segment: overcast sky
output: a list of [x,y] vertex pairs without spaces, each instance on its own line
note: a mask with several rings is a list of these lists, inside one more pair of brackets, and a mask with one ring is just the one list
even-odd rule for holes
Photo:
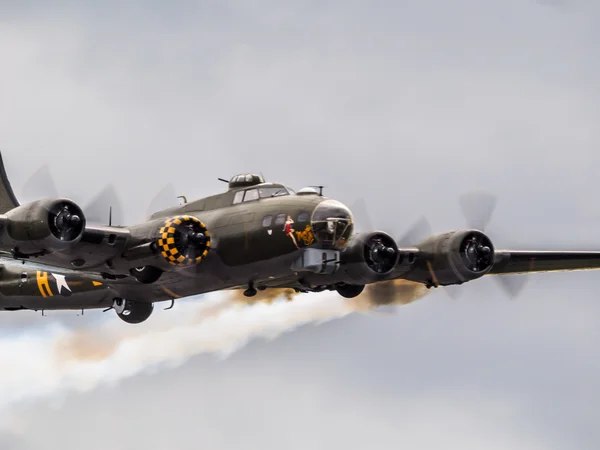
[[[144,219],[151,199],[169,182],[189,198],[211,195],[226,188],[215,178],[252,170],[296,188],[324,183],[326,194],[350,204],[359,197],[368,203],[371,222],[397,236],[424,213],[438,232],[464,226],[456,198],[471,189],[487,189],[500,197],[488,230],[497,247],[599,249],[598,168],[600,164],[599,3],[588,1],[341,1],[322,2],[232,1],[112,2],[0,3],[0,147],[16,192],[22,200],[26,179],[42,165],[47,163],[61,193],[84,204],[110,182],[119,190],[125,213],[116,221],[129,224]],[[597,449],[600,445],[598,402],[600,398],[600,335],[599,272],[535,275],[517,301],[506,299],[489,278],[466,285],[457,301],[438,291],[389,315],[352,314],[315,326],[305,326],[272,340],[256,339],[224,360],[208,354],[198,355],[176,368],[122,378],[115,386],[20,403],[0,413],[0,449],[90,449],[360,449]],[[0,358],[7,359],[26,341],[51,322],[67,316],[69,327],[118,322],[117,316],[97,312],[85,316],[1,314]],[[30,376],[23,365],[1,367],[15,379]],[[161,324],[184,316],[156,309]],[[338,301],[332,294],[321,296],[323,303]]]

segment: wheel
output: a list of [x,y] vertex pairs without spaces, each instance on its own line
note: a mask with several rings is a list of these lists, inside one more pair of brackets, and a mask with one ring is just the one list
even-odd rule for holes
[[116,299],[113,306],[119,318],[124,321],[131,324],[137,324],[143,322],[149,318],[153,311],[154,303],[136,302],[120,299]]
[[135,268],[130,270],[131,275],[140,283],[149,284],[156,282],[159,279],[163,272],[162,270],[152,266],[141,266],[143,267]]
[[342,297],[349,298],[353,298],[359,295],[363,292],[365,285],[357,285],[341,284],[335,287],[337,291]]

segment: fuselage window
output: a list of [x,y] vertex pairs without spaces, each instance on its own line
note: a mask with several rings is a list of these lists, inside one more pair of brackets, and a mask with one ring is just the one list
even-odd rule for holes
[[286,218],[287,218],[286,214],[280,214],[278,215],[277,216],[275,222],[276,225],[282,225],[286,222]]
[[259,198],[257,189],[249,189],[251,190],[247,190],[245,194],[244,201],[245,202],[257,200]]
[[298,216],[298,222],[306,222],[309,220],[309,216],[308,212],[301,212]]
[[233,204],[241,203],[244,195],[244,191],[237,191],[234,197]]
[[269,215],[269,216],[264,217],[262,225],[264,227],[270,227],[272,222],[272,216]]

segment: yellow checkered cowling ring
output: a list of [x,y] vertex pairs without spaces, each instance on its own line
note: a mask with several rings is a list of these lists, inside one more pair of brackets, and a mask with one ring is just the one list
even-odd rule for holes
[[[185,266],[199,263],[203,258],[207,256],[211,243],[210,234],[203,222],[192,216],[182,215],[174,217],[168,219],[159,231],[158,248],[164,258],[171,264],[177,266]],[[204,236],[203,242],[196,242],[189,238],[190,234],[202,233]]]

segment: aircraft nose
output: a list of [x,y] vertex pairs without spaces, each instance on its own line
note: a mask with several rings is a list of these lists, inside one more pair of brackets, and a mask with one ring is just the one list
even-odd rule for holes
[[353,231],[353,219],[350,209],[345,205],[337,200],[327,199],[318,204],[313,212],[311,225],[315,238],[323,248],[338,248],[343,247],[348,240]]

